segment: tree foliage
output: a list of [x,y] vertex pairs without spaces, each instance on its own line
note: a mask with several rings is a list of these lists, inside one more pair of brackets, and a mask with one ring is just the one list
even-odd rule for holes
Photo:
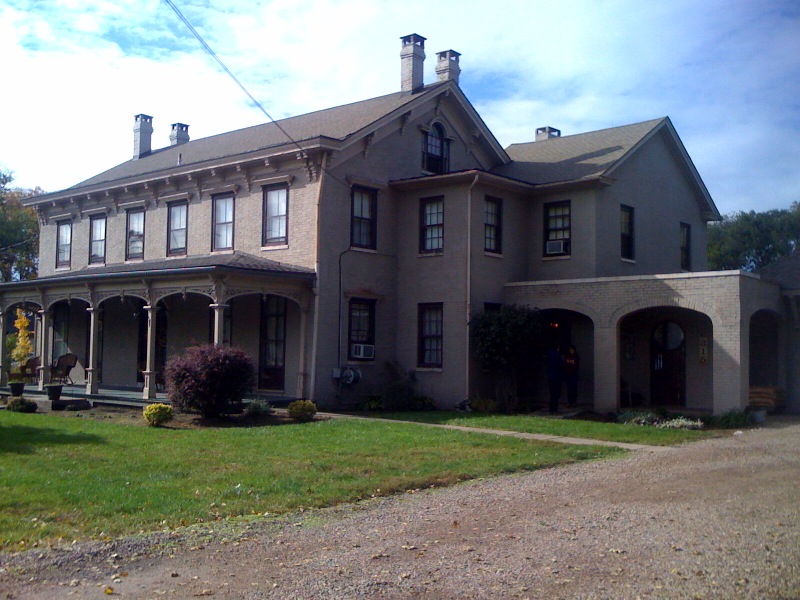
[[0,281],[5,282],[16,280],[32,279],[36,277],[38,262],[39,226],[36,213],[32,208],[22,206],[21,198],[42,194],[43,190],[37,186],[34,190],[8,187],[13,180],[11,173],[0,171]]
[[763,212],[748,211],[725,216],[722,221],[709,226],[708,235],[708,253],[709,269],[714,270],[741,269],[753,271],[763,267],[781,257],[792,253],[800,243],[800,203],[796,202],[788,209],[776,209]]
[[29,328],[30,320],[25,312],[22,308],[18,308],[16,312],[16,319],[13,326],[17,329],[14,347],[10,354],[11,359],[20,364],[24,363],[33,353],[33,346],[31,340],[32,333]]

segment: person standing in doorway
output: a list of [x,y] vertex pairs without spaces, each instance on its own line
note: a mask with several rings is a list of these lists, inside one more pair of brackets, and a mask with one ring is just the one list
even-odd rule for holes
[[563,384],[563,360],[559,345],[553,345],[548,351],[546,357],[546,373],[548,382],[550,399],[549,404],[549,412],[553,414],[558,412],[558,403],[560,399],[561,391]]
[[579,356],[574,345],[570,345],[563,359],[563,366],[564,380],[567,390],[567,406],[571,408],[575,406],[577,402],[578,383],[579,371]]

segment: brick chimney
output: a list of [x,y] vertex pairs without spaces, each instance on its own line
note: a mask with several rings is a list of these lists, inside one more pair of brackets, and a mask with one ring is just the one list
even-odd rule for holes
[[188,125],[181,123],[173,123],[171,126],[170,141],[170,145],[173,146],[184,144],[190,140],[188,132]]
[[146,156],[151,152],[151,141],[153,130],[152,121],[153,117],[143,114],[139,114],[135,115],[135,122],[133,130],[134,134],[134,144],[133,161]]
[[412,92],[420,89],[423,85],[423,68],[425,57],[424,46],[425,38],[417,34],[410,34],[401,38],[402,42],[401,53],[401,91],[406,92]]
[[460,54],[452,49],[437,53],[437,63],[435,71],[439,82],[453,80],[457,85],[460,72],[459,60]]
[[553,138],[561,137],[561,131],[555,128],[548,126],[542,127],[536,129],[535,141],[541,141]]

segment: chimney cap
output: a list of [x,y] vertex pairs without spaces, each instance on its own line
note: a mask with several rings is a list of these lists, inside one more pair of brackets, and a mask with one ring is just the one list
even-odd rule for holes
[[407,35],[401,37],[402,42],[402,46],[406,46],[412,44],[417,45],[424,49],[424,43],[427,38],[415,33]]
[[546,126],[544,127],[540,127],[536,129],[535,141],[541,141],[549,139],[561,137],[561,132],[560,130],[550,126]]

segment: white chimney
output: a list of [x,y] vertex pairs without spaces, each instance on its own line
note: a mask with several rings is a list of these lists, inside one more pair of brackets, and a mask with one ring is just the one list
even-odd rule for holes
[[134,146],[133,159],[136,160],[145,156],[151,152],[151,141],[153,130],[152,122],[153,117],[143,114],[135,114],[134,135]]
[[452,49],[437,53],[437,63],[435,71],[439,82],[442,82],[451,80],[458,84],[460,71],[459,60],[460,54]]
[[184,144],[190,140],[188,132],[188,125],[181,123],[173,123],[171,126],[170,141],[170,145],[173,146]]
[[412,92],[420,89],[423,85],[423,68],[425,56],[424,47],[425,38],[417,34],[411,34],[401,38],[402,42],[401,53],[401,91],[406,92]]
[[561,137],[561,131],[549,126],[541,127],[536,129],[535,141],[541,141],[553,138]]

